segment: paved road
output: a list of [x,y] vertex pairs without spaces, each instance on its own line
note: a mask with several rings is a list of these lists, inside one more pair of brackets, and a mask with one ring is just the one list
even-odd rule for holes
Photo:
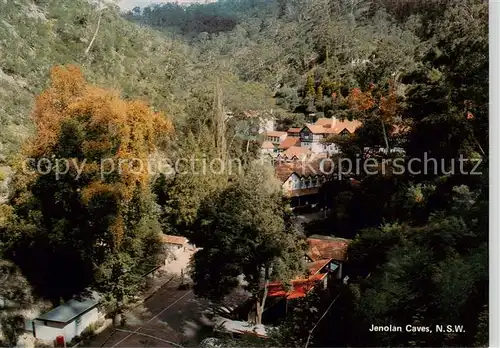
[[97,336],[91,343],[90,347],[179,347],[174,344],[181,344],[186,347],[196,345],[201,328],[199,320],[201,311],[208,307],[208,301],[198,299],[191,290],[177,290],[177,283],[169,283],[165,285],[142,305],[138,307],[126,316],[127,324],[123,327],[117,328],[114,334],[112,329],[105,331]]

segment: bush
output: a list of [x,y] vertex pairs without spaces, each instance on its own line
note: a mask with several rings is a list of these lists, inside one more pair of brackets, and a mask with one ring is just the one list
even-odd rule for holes
[[35,341],[35,343],[34,348],[52,348],[53,346],[44,342],[38,341],[39,340]]
[[71,347],[80,342],[82,342],[90,339],[95,336],[96,332],[96,330],[100,328],[104,323],[104,319],[99,319],[99,320],[91,324],[86,328],[84,329],[80,335],[75,336],[72,340],[67,343],[67,347]]
[[66,343],[67,348],[68,347],[71,347],[77,344],[77,343],[81,341],[80,336],[76,335],[78,336],[73,337],[73,339]]
[[93,326],[90,326],[83,330],[80,336],[80,338],[82,341],[90,338],[95,335],[95,330]]

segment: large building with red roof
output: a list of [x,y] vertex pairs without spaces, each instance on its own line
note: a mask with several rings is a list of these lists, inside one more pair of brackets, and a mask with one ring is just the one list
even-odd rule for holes
[[282,131],[268,130],[264,135],[264,141],[262,149],[262,153],[269,153],[268,142],[274,144],[274,152],[278,154],[284,152],[293,146],[306,148],[314,154],[330,154],[337,153],[338,149],[331,140],[332,136],[346,136],[355,132],[362,124],[358,121],[339,120],[334,117],[332,118],[320,118],[313,124],[306,124],[300,127],[289,128],[286,132]]
[[335,136],[347,136],[354,133],[362,124],[358,121],[339,120],[335,118],[320,118],[313,124],[306,124],[302,127],[290,128],[286,131],[267,130],[264,134],[264,140],[261,146],[262,155],[270,156],[275,165],[277,177],[281,180],[284,194],[292,199],[292,206],[303,206],[317,203],[319,190],[323,183],[331,177],[331,173],[322,167],[321,160],[327,158],[333,154],[338,153],[338,149],[333,141]]

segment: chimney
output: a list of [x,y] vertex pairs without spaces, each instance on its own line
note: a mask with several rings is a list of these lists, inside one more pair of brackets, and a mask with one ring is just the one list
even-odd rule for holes
[[334,116],[332,116],[331,128],[333,129],[336,125],[337,123],[337,118]]

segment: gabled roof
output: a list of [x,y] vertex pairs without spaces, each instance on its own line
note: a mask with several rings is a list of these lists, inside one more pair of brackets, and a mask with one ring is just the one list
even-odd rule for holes
[[284,182],[294,173],[300,177],[331,175],[330,172],[332,172],[332,161],[325,161],[322,166],[322,158],[321,160],[309,161],[305,163],[301,162],[285,163],[280,163],[275,166],[275,171],[277,178]]
[[338,134],[344,130],[345,129],[347,129],[350,133],[354,133],[356,129],[362,126],[361,122],[356,120],[350,121],[345,120],[347,121],[338,121],[333,125],[332,130],[334,134]]
[[287,132],[279,131],[266,131],[265,134],[266,136],[277,137],[286,136],[287,134]]
[[270,142],[268,141],[264,141],[262,144],[261,148],[264,149],[274,149],[274,145]]
[[296,137],[287,137],[289,138],[285,138],[279,145],[279,149],[283,149],[285,150],[300,143],[300,139]]
[[298,128],[299,127],[295,128],[289,128],[287,131],[287,133],[298,133],[300,132],[302,128]]
[[297,146],[292,146],[287,149],[287,150],[283,152],[281,157],[285,157],[289,159],[295,157],[299,158],[308,156],[309,155],[313,153],[310,150],[305,147]]
[[342,121],[337,119],[329,118],[319,118],[314,125],[305,125],[310,129],[312,133],[319,134],[321,133],[326,134],[338,134],[346,128],[350,133],[354,133],[356,129],[360,127],[363,124],[359,121],[355,120],[351,121],[345,120]]
[[315,125],[326,126],[330,126],[333,122],[334,120],[330,118],[319,118],[315,123]]
[[70,322],[77,317],[91,309],[97,306],[99,302],[99,297],[97,293],[93,293],[90,297],[80,300],[74,299],[67,301],[67,302],[36,318],[37,320],[41,320],[62,323],[66,323]]
[[326,258],[328,259],[323,259],[316,261],[310,262],[307,264],[307,268],[310,274],[313,275],[314,275],[320,272],[321,270],[322,269],[332,261],[332,259]]
[[176,236],[163,234],[162,237],[162,239],[163,243],[168,244],[183,245],[187,243],[188,241],[188,239],[184,237],[180,236]]
[[324,127],[320,125],[307,124],[301,129],[301,133],[304,129],[308,128],[311,133],[316,134],[323,134],[328,132],[328,130]]

